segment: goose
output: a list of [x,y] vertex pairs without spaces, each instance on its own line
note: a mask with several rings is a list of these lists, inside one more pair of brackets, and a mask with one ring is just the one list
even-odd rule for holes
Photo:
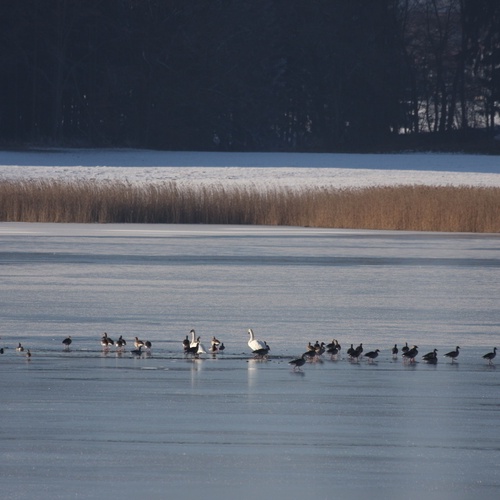
[[460,347],[458,346],[457,346],[455,351],[450,351],[443,356],[451,358],[452,362],[459,356],[459,351]]
[[404,353],[405,353],[409,351],[410,349],[407,342],[406,342],[404,347],[401,349],[403,354]]
[[361,355],[362,357],[363,349],[363,345],[361,342],[360,345],[358,347],[354,348],[353,348],[351,343],[351,347],[348,351],[349,355],[351,358],[351,359],[355,359],[357,360]]
[[351,357],[354,352],[354,348],[352,343],[349,349],[348,347],[347,354]]
[[190,347],[190,343],[188,335],[186,335],[186,336],[182,343],[183,343],[183,345],[184,351],[185,349]]
[[185,354],[189,354],[197,356],[198,352],[198,344],[197,344],[193,346],[190,346],[184,349]]
[[396,358],[398,354],[399,350],[397,346],[397,345],[396,343],[392,349],[392,352],[393,358]]
[[268,354],[268,350],[266,349],[259,349],[251,352],[254,354],[256,358],[263,358],[267,356]]
[[315,350],[309,350],[305,352],[304,352],[302,356],[305,360],[314,361],[317,355]]
[[326,352],[333,358],[338,355],[339,351],[339,350],[336,345],[330,345],[330,347],[327,347]]
[[299,368],[305,364],[305,357],[307,353],[304,353],[301,357],[293,360],[289,361],[289,364],[293,366],[293,370],[296,371],[296,369],[300,370],[301,369]]
[[152,343],[149,341],[145,341],[144,345],[147,349],[151,349],[152,347]]
[[357,348],[355,349],[353,349],[350,355],[350,359],[358,361],[359,358],[361,354],[361,351]]
[[221,343],[218,348],[219,351],[224,351],[225,349],[224,343]]
[[412,364],[414,361],[414,360],[418,353],[418,346],[414,345],[412,348],[403,353],[403,357],[406,359],[408,359]]
[[71,336],[69,336],[63,340],[62,343],[66,348],[70,348],[69,347],[72,342]]
[[134,342],[134,346],[138,349],[140,347],[144,347],[144,342],[141,340],[136,336]]
[[489,364],[492,364],[492,360],[496,357],[496,352],[497,348],[495,346],[493,350],[493,351],[486,354],[482,356],[483,358],[489,361]]
[[331,348],[335,348],[336,346],[336,339],[332,339],[332,342],[327,344],[325,347],[326,349],[327,350]]
[[434,349],[434,350],[424,355],[422,358],[425,361],[433,363],[437,362],[437,349]]
[[249,330],[248,328],[248,333],[250,336],[250,340],[248,341],[248,345],[252,351],[252,352],[261,349],[265,349],[267,348],[267,344],[263,341],[255,339],[253,330],[250,328]]
[[215,353],[219,351],[220,341],[214,336],[213,335],[211,342],[210,352]]
[[110,338],[108,337],[106,332],[104,332],[103,336],[101,339],[101,345],[104,347],[106,347],[114,345],[114,341]]
[[306,347],[306,350],[310,352],[315,352],[315,346],[309,342],[308,343]]
[[0,354],[4,354],[4,348],[0,348]]
[[124,338],[120,335],[119,339],[116,342],[116,346],[121,349],[122,348],[126,345],[126,342]]
[[366,357],[370,360],[368,361],[372,361],[377,358],[380,351],[379,349],[374,350],[376,351],[371,351],[366,353],[365,356]]
[[270,348],[265,341],[266,348],[258,349],[254,351],[251,352],[257,356],[255,357],[263,357],[267,356],[270,349]]
[[25,355],[27,359],[31,358],[31,353],[29,349],[28,349]]
[[135,356],[141,356],[142,354],[142,345],[138,345],[140,346],[138,348],[131,351],[131,354]]
[[19,352],[23,352],[24,350],[24,348],[20,342],[16,348],[17,351]]
[[320,344],[315,345],[315,351],[318,356],[321,356],[325,351],[325,346],[324,342],[320,342],[322,343]]

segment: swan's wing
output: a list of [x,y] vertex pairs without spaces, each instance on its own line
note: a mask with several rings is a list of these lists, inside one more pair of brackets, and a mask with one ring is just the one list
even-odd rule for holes
[[267,349],[265,342],[260,340],[255,339],[250,341],[249,340],[248,344],[252,351],[255,351],[261,349]]

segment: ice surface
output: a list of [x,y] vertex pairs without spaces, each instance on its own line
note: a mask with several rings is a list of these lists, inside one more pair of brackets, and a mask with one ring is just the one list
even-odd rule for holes
[[[295,228],[221,226],[4,224],[0,224],[0,338],[5,351],[0,357],[2,499],[207,498],[214,499],[281,498],[389,498],[472,499],[495,496],[500,489],[499,374],[480,357],[495,346],[499,338],[498,284],[500,280],[500,235],[412,233]],[[291,371],[288,361],[304,352],[307,342],[328,341],[336,337],[343,346],[341,359],[306,364],[298,374]],[[214,334],[227,346],[225,353],[186,359],[180,342],[192,327],[207,345]],[[381,349],[377,362],[349,363],[344,352],[350,344],[363,342],[366,350]],[[249,327],[272,347],[268,361],[253,360],[247,345]],[[391,357],[390,348],[395,344],[418,344],[420,353],[414,366]],[[102,351],[99,340],[105,330],[112,339],[122,335],[129,341],[126,352]],[[153,341],[152,355],[135,358],[129,353],[135,336]],[[423,363],[420,356],[436,347],[440,356],[436,366]],[[463,348],[454,364],[442,356],[457,345]],[[33,352],[29,360],[14,349],[18,341]],[[61,340],[69,334],[74,339],[69,351],[64,351]]]

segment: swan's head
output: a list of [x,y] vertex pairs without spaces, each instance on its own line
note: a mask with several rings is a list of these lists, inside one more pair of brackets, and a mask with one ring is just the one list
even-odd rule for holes
[[251,335],[253,335],[253,331],[250,327],[248,330],[248,334]]

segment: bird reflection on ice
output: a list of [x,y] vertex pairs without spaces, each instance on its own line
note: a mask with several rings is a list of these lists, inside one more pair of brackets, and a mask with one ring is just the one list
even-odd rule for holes
[[259,379],[259,366],[267,362],[266,358],[261,359],[260,357],[256,359],[249,359],[247,362],[247,371],[248,387],[253,388],[257,386]]

